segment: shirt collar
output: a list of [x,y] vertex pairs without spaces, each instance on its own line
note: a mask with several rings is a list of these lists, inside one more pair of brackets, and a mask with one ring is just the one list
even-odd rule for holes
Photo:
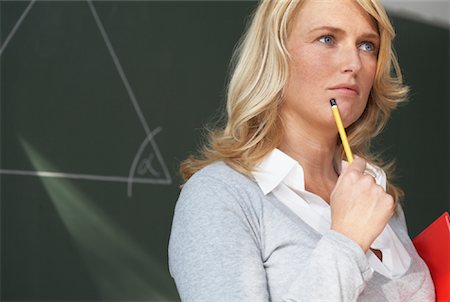
[[252,172],[253,176],[265,195],[269,193],[283,182],[295,180],[296,185],[294,186],[298,189],[304,190],[304,178],[303,169],[297,161],[279,149],[274,148],[268,156],[257,165]]
[[[296,160],[295,160],[280,150],[275,147],[268,156],[257,165],[252,172],[253,176],[265,195],[269,193],[279,185],[292,171],[297,170],[296,167],[300,167],[300,169],[303,173],[303,170]],[[298,183],[304,187],[304,180],[301,172],[301,179],[298,179]]]
[[[301,191],[305,191],[304,171],[301,165],[294,159],[277,148],[274,148],[269,155],[253,168],[252,174],[263,193],[265,195],[269,193],[282,183],[283,183],[292,188]],[[370,163],[367,163],[366,171],[374,176],[376,183],[382,186],[386,191],[386,176],[383,170]],[[347,161],[342,161],[342,165],[347,165]]]

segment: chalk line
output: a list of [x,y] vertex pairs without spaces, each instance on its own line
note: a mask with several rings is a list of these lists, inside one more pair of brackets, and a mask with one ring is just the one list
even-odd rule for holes
[[138,178],[134,178],[131,180],[127,177],[117,176],[95,175],[85,174],[67,173],[47,171],[36,171],[20,170],[0,169],[0,174],[7,175],[33,176],[41,177],[62,178],[84,180],[106,181],[109,182],[119,182],[128,183],[131,181],[135,183],[152,184],[170,184],[167,179],[160,179]]
[[[94,5],[91,0],[85,0],[87,1],[95,20],[102,36],[108,49],[119,74],[127,91],[134,108],[144,130],[148,138],[153,136],[147,123],[133,91],[125,74],[108,36],[100,19]],[[166,178],[171,184],[171,177],[169,172],[161,155],[158,147],[154,140],[150,139],[150,143],[152,146],[156,156],[164,172]]]
[[18,29],[28,13],[36,1],[37,0],[32,0],[26,8],[16,23],[8,36],[5,40],[0,49],[0,57],[8,44],[12,37],[13,37],[17,30]]

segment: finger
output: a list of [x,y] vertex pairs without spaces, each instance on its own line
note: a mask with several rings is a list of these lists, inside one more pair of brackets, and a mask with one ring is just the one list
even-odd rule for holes
[[376,177],[376,176],[375,172],[366,168],[364,172],[363,173],[364,175],[368,175],[375,179]]
[[350,164],[346,161],[344,160],[342,160],[340,174],[342,174],[347,168]]
[[376,184],[376,183],[375,179],[371,176],[366,174],[364,174],[361,179],[367,183],[372,185],[375,184]]
[[356,158],[355,158],[351,164],[345,169],[346,173],[350,172],[351,171],[356,171],[362,173],[366,170],[366,161],[362,158],[358,158],[360,157]]

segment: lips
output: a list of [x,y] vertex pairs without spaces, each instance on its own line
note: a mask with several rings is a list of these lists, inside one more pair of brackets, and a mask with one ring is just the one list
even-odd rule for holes
[[359,95],[359,89],[357,85],[351,84],[339,84],[328,89],[340,94],[352,96]]

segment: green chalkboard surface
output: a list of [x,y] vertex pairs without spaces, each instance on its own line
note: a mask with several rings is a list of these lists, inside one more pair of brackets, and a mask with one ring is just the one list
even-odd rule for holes
[[127,300],[166,301],[179,299],[167,268],[167,246],[174,204],[179,192],[178,163],[197,147],[200,140],[201,128],[217,110],[224,98],[227,69],[233,48],[240,36],[254,2],[144,2],[34,1],[1,2],[1,9],[1,244],[2,300],[52,301],[97,300]]
[[[0,6],[0,139],[1,301],[179,301],[178,294],[167,267],[167,247],[173,212],[181,181],[177,171],[179,162],[200,145],[203,126],[218,116],[224,101],[231,54],[256,3],[252,1],[3,1]],[[398,157],[399,182],[407,193],[404,203],[411,235],[416,234],[448,207],[448,102],[449,30],[393,17],[398,32],[397,49],[406,78],[413,90],[410,103],[395,113],[385,132],[376,142],[376,149],[385,150],[387,158]]]

